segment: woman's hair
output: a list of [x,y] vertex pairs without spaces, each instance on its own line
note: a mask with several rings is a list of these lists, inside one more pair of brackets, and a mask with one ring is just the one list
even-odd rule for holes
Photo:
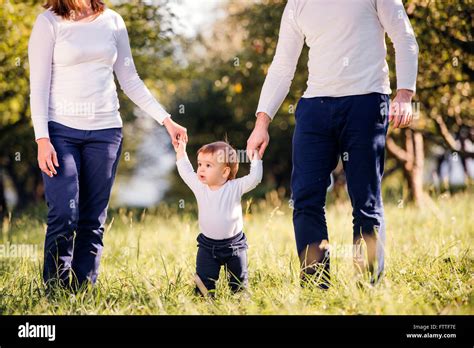
[[[66,19],[70,19],[71,15],[75,12],[81,9],[81,2],[77,0],[46,0],[46,3],[42,6],[46,9],[51,9],[55,14],[60,16]],[[91,7],[94,13],[99,13],[103,12],[105,8],[105,3],[101,0],[91,0]]]
[[204,145],[197,151],[197,154],[201,153],[210,154],[218,153],[218,162],[223,163],[230,168],[230,172],[227,180],[235,179],[239,166],[237,154],[236,150],[228,143],[225,141],[219,141]]

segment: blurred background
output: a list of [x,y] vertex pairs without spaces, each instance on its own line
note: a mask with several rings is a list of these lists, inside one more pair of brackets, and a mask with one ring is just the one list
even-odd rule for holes
[[[244,149],[252,128],[261,87],[275,51],[281,17],[286,0],[171,0],[135,1],[106,1],[107,5],[122,15],[127,25],[136,67],[145,84],[172,115],[174,120],[189,130],[188,154],[195,166],[195,152],[202,144],[227,138],[235,148]],[[417,93],[414,99],[415,120],[409,129],[389,130],[383,193],[386,202],[422,205],[424,200],[443,194],[451,195],[471,188],[474,175],[474,103],[472,99],[472,83],[474,72],[474,47],[472,35],[474,2],[469,0],[451,1],[408,0],[404,3],[416,35],[420,50]],[[27,45],[33,23],[40,12],[43,1],[0,1],[0,214],[2,218],[12,211],[20,212],[32,206],[44,205],[42,181],[36,158],[37,150],[30,116]],[[152,207],[162,203],[178,206],[179,200],[193,195],[179,177],[175,167],[175,156],[165,129],[144,114],[120,91],[121,114],[124,121],[124,147],[111,202],[112,207]],[[264,157],[264,180],[250,195],[256,198],[275,196],[288,200],[291,171],[291,140],[294,124],[294,110],[306,87],[307,69],[307,48],[301,55],[298,68],[289,94],[270,127],[270,144]],[[334,172],[328,197],[331,203],[347,199],[344,174],[341,163]],[[391,71],[391,83],[395,87],[394,50],[387,36],[388,60]],[[248,174],[248,165],[242,164],[238,176]]]

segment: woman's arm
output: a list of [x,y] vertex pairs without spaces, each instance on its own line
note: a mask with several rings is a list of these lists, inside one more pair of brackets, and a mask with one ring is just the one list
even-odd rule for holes
[[47,175],[51,177],[57,173],[55,166],[59,167],[56,151],[49,140],[48,123],[49,100],[51,79],[51,70],[55,39],[53,26],[44,15],[39,15],[33,27],[28,46],[28,57],[30,69],[30,103],[31,115],[36,139],[38,146],[38,164],[41,170]]
[[116,13],[116,19],[117,27],[116,32],[117,48],[118,52],[117,59],[113,67],[121,88],[132,101],[144,111],[156,120],[160,124],[165,126],[175,147],[178,143],[178,139],[183,139],[187,142],[187,130],[172,120],[170,115],[153,96],[140,78],[135,67],[131,51],[128,34],[124,21],[120,15]]
[[170,115],[153,96],[140,78],[136,70],[133,59],[130,46],[128,34],[125,24],[121,16],[117,14],[116,19],[117,27],[116,31],[117,51],[117,59],[113,67],[120,85],[125,94],[140,108],[162,125],[164,120]]
[[32,30],[28,45],[28,56],[30,71],[30,104],[32,120],[36,139],[45,138],[49,138],[48,125],[48,114],[50,90],[51,78],[52,60],[55,40],[54,37],[54,30],[52,25],[44,15],[39,15],[37,18]]

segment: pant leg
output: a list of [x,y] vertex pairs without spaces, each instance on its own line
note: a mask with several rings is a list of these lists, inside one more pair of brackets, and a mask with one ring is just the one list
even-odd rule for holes
[[390,99],[387,95],[375,93],[350,97],[351,102],[347,106],[340,135],[341,153],[346,153],[347,159],[343,163],[347,181],[348,190],[353,209],[353,223],[354,243],[358,242],[362,236],[376,237],[375,252],[377,263],[375,272],[375,279],[384,269],[384,253],[385,233],[384,212],[381,191],[381,184],[384,168],[386,135],[388,127],[388,115],[383,114],[383,104],[388,105]]
[[314,97],[316,98],[300,98],[296,112],[296,124],[293,139],[292,159],[293,163],[291,182],[292,197],[294,209],[293,214],[293,221],[298,254],[304,250],[307,245],[324,240],[328,240],[328,234],[325,215],[325,208],[327,188],[330,184],[330,175],[338,163],[338,147],[336,138],[333,132],[332,117],[332,109],[329,103],[324,102],[324,98]]
[[[216,256],[212,251],[207,248],[198,245],[198,250],[196,260],[196,272],[199,277],[208,291],[213,291],[216,287],[216,282],[218,281],[221,264],[220,260]],[[199,294],[199,291],[196,287],[196,290]]]
[[79,287],[86,282],[94,284],[97,279],[103,246],[103,240],[104,228],[111,191],[120,157],[122,144],[122,128],[111,128],[102,130],[86,131],[85,142],[81,150],[81,161],[79,203],[79,215],[72,268]]
[[46,284],[54,280],[60,280],[64,285],[68,284],[73,254],[74,232],[77,226],[79,205],[79,180],[78,175],[80,171],[80,149],[82,141],[80,131],[74,131],[54,122],[49,122],[49,130],[50,140],[57,153],[59,166],[56,170],[58,174],[51,178],[43,173],[43,178],[46,202],[48,207],[47,228],[45,240],[43,278]]
[[236,249],[230,257],[228,257],[225,263],[225,268],[229,286],[232,291],[235,292],[248,288],[248,266],[247,249]]
[[230,249],[227,249],[224,261],[229,288],[234,292],[236,292],[248,288],[248,261],[247,252],[248,246],[246,237],[243,231],[241,237],[236,237],[235,241],[231,242]]

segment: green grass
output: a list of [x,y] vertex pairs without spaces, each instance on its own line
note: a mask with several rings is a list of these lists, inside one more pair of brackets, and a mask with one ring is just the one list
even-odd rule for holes
[[[379,286],[362,290],[355,285],[351,258],[343,255],[332,259],[332,278],[335,284],[327,292],[313,288],[300,288],[298,280],[298,265],[292,228],[291,211],[286,201],[280,201],[276,195],[269,195],[267,200],[252,203],[250,212],[245,213],[245,229],[249,242],[249,262],[250,284],[249,294],[231,295],[224,282],[219,283],[215,301],[194,296],[192,277],[194,270],[198,228],[194,208],[181,209],[165,206],[144,213],[124,210],[114,211],[109,215],[99,281],[95,290],[74,295],[64,293],[54,299],[46,299],[41,284],[42,245],[45,227],[39,212],[32,212],[12,219],[4,223],[2,243],[38,245],[37,258],[0,257],[0,313],[5,314],[473,314],[473,265],[472,250],[474,231],[474,194],[463,193],[452,197],[440,196],[421,208],[386,203],[387,242],[386,247],[386,276]],[[351,209],[347,202],[329,205],[327,214],[331,244],[337,247],[351,244]]]

